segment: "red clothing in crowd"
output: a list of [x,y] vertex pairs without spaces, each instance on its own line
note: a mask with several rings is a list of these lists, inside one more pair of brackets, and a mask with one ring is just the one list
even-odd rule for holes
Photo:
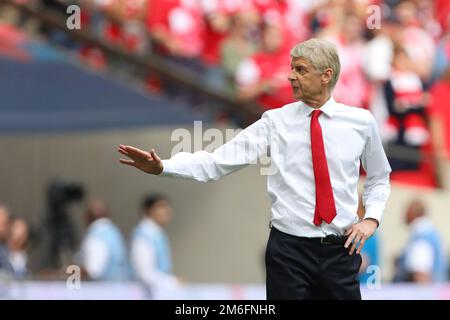
[[265,93],[261,94],[258,98],[258,101],[264,109],[270,109],[277,108],[294,101],[291,87],[288,79],[288,75],[290,71],[290,58],[289,54],[274,53],[266,52],[261,52],[256,54],[242,63],[237,75],[237,82],[242,88],[253,85],[257,83],[261,83],[268,80],[277,85],[269,94]]
[[443,30],[447,30],[450,17],[450,1],[446,0],[434,0],[435,9],[435,13],[438,21],[443,29]]
[[213,28],[208,22],[205,27],[204,37],[205,45],[203,50],[202,55],[203,62],[209,65],[219,65],[220,61],[220,48],[222,41],[226,38],[227,34],[226,32],[219,32],[213,29]]
[[227,30],[221,31],[214,29],[208,19],[213,19],[213,17],[221,16],[227,19],[241,10],[243,1],[235,0],[202,0],[202,8],[206,22],[204,29],[204,43],[207,44],[203,46],[202,61],[209,65],[218,65],[220,62],[220,45],[227,35]]
[[432,117],[438,118],[442,123],[443,130],[442,134],[444,139],[444,146],[446,154],[448,159],[450,159],[450,83],[443,81],[439,81],[431,88],[430,93],[430,102],[428,106],[428,111]]
[[180,45],[182,54],[187,57],[197,57],[201,55],[204,42],[204,29],[202,11],[198,1],[192,0],[151,0],[148,7],[147,23],[147,27],[150,32],[159,28],[165,31]]
[[[140,19],[141,13],[145,8],[147,0],[127,0],[123,2],[123,10],[121,13],[120,18],[125,20],[123,24],[115,22],[111,20],[107,20],[103,23],[102,30],[102,37],[108,42],[118,46],[124,48],[129,52],[133,52],[142,51],[142,47],[145,46],[146,41],[146,36],[140,26]],[[99,8],[104,11],[107,11],[111,10],[113,6],[117,4],[117,0],[104,0],[99,4]],[[82,18],[83,16],[83,11],[82,12]]]
[[370,88],[362,67],[363,63],[364,47],[362,43],[346,43],[342,37],[340,38],[330,39],[337,45],[341,67],[339,79],[333,92],[333,94],[336,100],[350,106],[361,107],[367,109],[368,107],[369,91]]
[[12,26],[0,23],[0,55],[20,61],[24,62],[29,60],[31,57],[29,53],[22,47],[27,41],[27,36],[21,31]]
[[293,102],[294,100],[291,86],[287,78],[290,71],[290,68],[288,63],[290,58],[289,55],[279,54],[272,54],[264,52],[255,55],[253,58],[256,63],[259,67],[261,72],[261,79],[272,79],[279,85],[276,89],[268,95],[264,94],[258,99],[264,108],[269,109],[281,107],[286,104]]

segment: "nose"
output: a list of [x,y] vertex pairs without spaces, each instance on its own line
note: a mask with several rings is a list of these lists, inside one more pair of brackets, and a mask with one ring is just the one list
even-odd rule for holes
[[288,76],[288,80],[291,81],[292,81],[296,80],[295,76],[294,76],[292,71],[290,72],[289,72]]

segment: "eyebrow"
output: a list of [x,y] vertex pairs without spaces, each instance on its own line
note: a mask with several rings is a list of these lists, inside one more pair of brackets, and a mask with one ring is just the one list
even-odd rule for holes
[[306,69],[308,68],[308,66],[302,63],[292,64],[291,62],[291,67],[302,67]]

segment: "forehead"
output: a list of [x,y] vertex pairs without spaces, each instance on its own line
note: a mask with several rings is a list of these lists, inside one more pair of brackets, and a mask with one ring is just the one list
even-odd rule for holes
[[291,65],[296,66],[312,67],[312,66],[311,62],[307,59],[303,57],[291,57]]

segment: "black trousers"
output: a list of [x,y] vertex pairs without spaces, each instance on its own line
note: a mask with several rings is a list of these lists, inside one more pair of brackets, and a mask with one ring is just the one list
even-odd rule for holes
[[293,236],[282,232],[272,227],[270,233],[265,256],[266,268],[266,291],[268,300],[285,299],[283,300],[349,299],[360,300],[361,296],[358,275],[362,260],[360,255],[355,253],[350,256],[342,243],[322,243],[319,238],[309,238]]

